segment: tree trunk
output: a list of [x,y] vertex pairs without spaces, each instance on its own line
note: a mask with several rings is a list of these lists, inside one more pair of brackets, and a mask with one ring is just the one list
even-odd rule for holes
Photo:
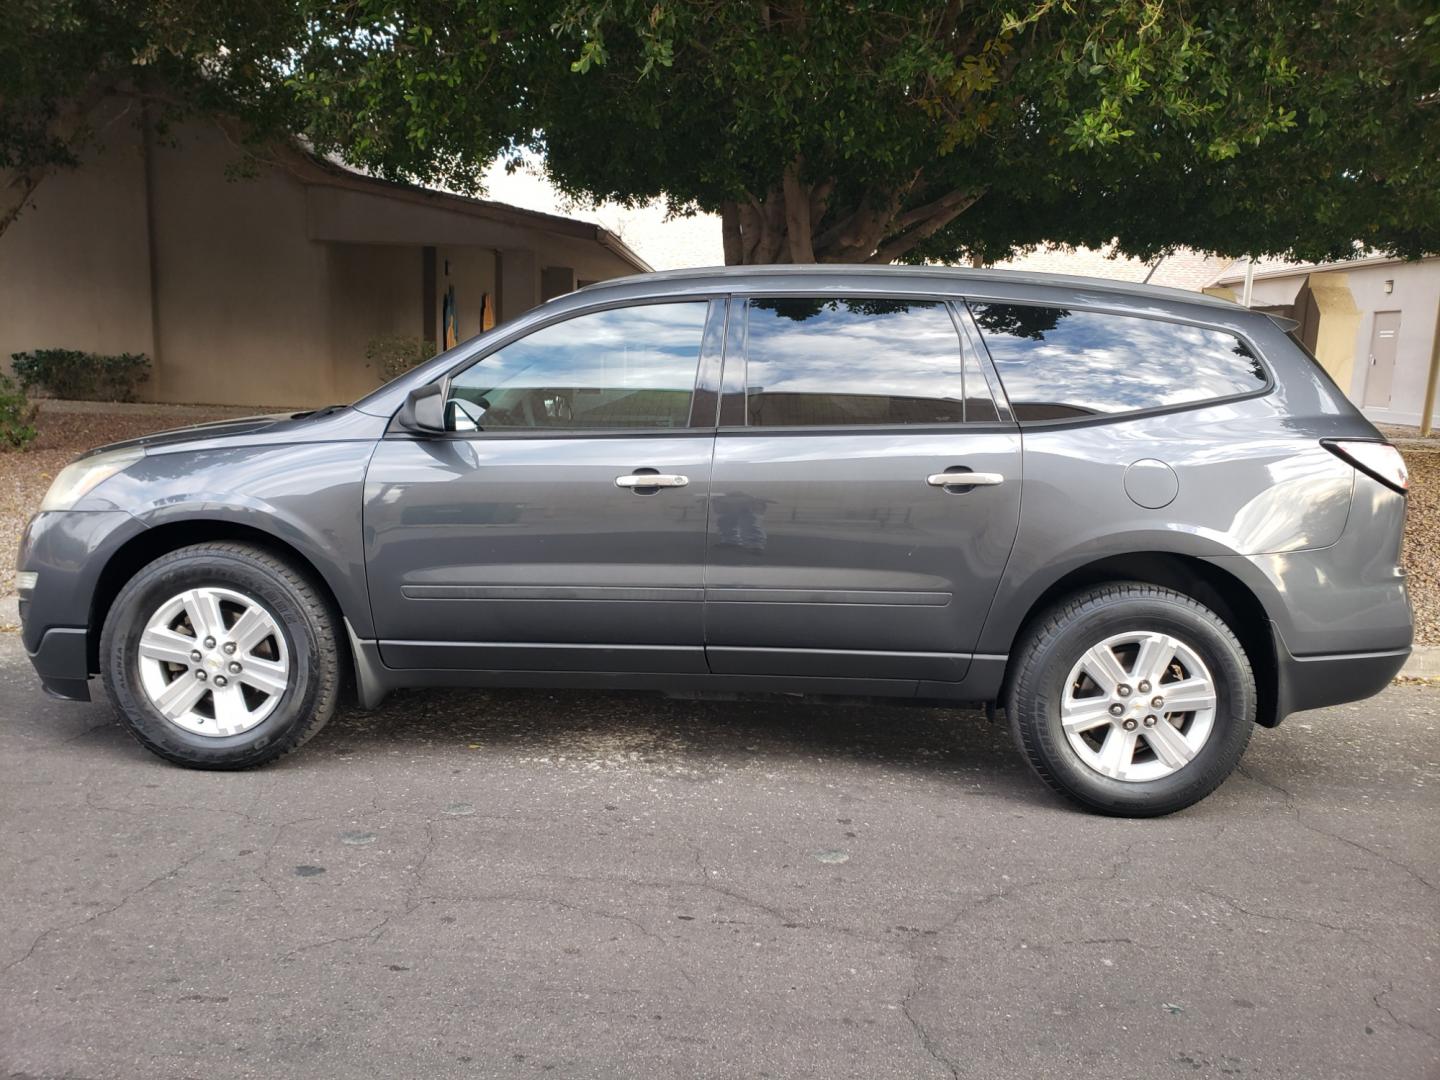
[[890,263],[900,258],[953,222],[982,196],[983,192],[952,191],[921,205],[906,206],[907,199],[920,188],[921,175],[917,172],[909,182],[887,190],[869,189],[853,207],[832,207],[833,177],[811,182],[804,179],[803,160],[797,158],[785,166],[779,183],[771,186],[761,199],[748,192],[744,199],[725,202],[721,209],[725,261],[729,265],[760,265],[778,263]]

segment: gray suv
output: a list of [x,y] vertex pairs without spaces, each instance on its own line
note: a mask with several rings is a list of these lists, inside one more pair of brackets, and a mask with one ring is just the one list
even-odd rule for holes
[[1161,815],[1202,799],[1237,765],[1255,724],[1377,693],[1406,661],[1413,628],[1399,556],[1406,497],[1404,462],[1274,319],[1204,295],[1072,278],[923,268],[782,267],[654,274],[583,288],[447,352],[348,407],[192,427],[95,450],[61,472],[25,535],[19,565],[24,641],[47,691],[83,701],[97,672],[126,727],[150,750],[180,765],[223,770],[258,765],[299,747],[327,721],[348,684],[370,708],[396,687],[449,685],[643,688],[684,693],[781,692],[1001,704],[1026,759],[1049,785],[1087,807],[1112,814]]

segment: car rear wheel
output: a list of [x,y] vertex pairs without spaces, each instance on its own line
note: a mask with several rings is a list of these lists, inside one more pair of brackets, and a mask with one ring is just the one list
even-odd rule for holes
[[1252,733],[1255,711],[1254,677],[1245,652],[1231,630],[1217,614],[1194,599],[1170,590],[1138,583],[1115,583],[1089,589],[1064,601],[1039,618],[1020,647],[1006,703],[1016,741],[1033,768],[1051,787],[1091,810],[1114,815],[1158,816],[1190,806],[1212,792],[1237,765]]
[[148,749],[172,762],[194,768],[237,769],[260,765],[302,745],[322,727],[334,711],[341,677],[333,615],[324,597],[306,576],[261,548],[241,543],[207,543],[179,549],[152,562],[127,583],[110,609],[101,638],[102,676],[111,699],[127,728]]

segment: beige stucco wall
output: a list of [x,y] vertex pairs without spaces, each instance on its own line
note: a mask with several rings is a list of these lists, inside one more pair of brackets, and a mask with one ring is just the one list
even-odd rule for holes
[[335,401],[349,401],[364,395],[379,385],[379,373],[368,363],[365,353],[372,339],[384,336],[420,337],[422,333],[422,251],[421,246],[340,244],[327,244],[329,259],[329,349]]
[[497,298],[501,248],[532,268],[523,281],[514,277],[504,316],[512,317],[537,303],[540,268],[570,265],[579,279],[604,279],[634,272],[629,263],[600,244],[504,207],[477,212],[452,200],[345,179],[339,187],[276,168],[240,180],[226,177],[237,151],[216,126],[192,125],[147,149],[138,126],[127,120],[108,126],[100,149],[80,169],[58,173],[41,184],[35,206],[0,238],[0,355],[42,347],[68,347],[100,352],[139,351],[153,358],[153,374],[141,397],[166,402],[306,406],[354,399],[377,385],[364,356],[369,340],[384,335],[422,336],[424,328],[423,247],[436,246],[435,329],[447,285],[455,285],[461,341],[479,333],[481,295]]
[[[1314,284],[1343,278],[1355,308],[1354,317],[1337,328],[1339,339],[1333,354],[1344,359],[1332,372],[1354,402],[1363,401],[1370,343],[1376,311],[1400,311],[1401,317],[1390,409],[1366,408],[1366,414],[1379,422],[1416,425],[1419,421],[1440,297],[1440,258],[1413,262],[1352,263],[1337,271],[1258,278],[1254,284],[1254,302],[1257,306],[1293,304],[1308,276]],[[1385,293],[1385,281],[1392,281],[1392,293]]]
[[[1414,263],[1395,263],[1353,268],[1348,273],[1351,291],[1362,314],[1353,336],[1354,367],[1350,383],[1343,383],[1354,401],[1363,401],[1375,312],[1399,311],[1401,315],[1389,409],[1367,408],[1367,415],[1378,421],[1403,424],[1419,424],[1440,298],[1440,258]],[[1385,293],[1385,281],[1393,281],[1392,293]]]
[[157,147],[151,160],[156,212],[154,230],[159,329],[154,397],[160,401],[250,404],[319,404],[334,396],[331,382],[329,258],[326,246],[307,239],[303,187],[288,175],[270,169],[254,179],[227,180],[224,171],[234,152],[216,130],[193,130],[177,148]]
[[[89,351],[153,353],[143,148],[130,118],[103,112],[97,119],[102,132],[100,152],[88,156],[85,168],[57,173],[42,182],[32,204],[0,238],[0,355],[7,370],[11,353],[58,346]],[[101,159],[107,164],[103,172],[92,166]]]

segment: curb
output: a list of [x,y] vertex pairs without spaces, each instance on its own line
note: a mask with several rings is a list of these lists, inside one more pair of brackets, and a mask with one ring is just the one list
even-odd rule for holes
[[1405,678],[1440,678],[1440,646],[1432,645],[1416,645],[1399,676]]

